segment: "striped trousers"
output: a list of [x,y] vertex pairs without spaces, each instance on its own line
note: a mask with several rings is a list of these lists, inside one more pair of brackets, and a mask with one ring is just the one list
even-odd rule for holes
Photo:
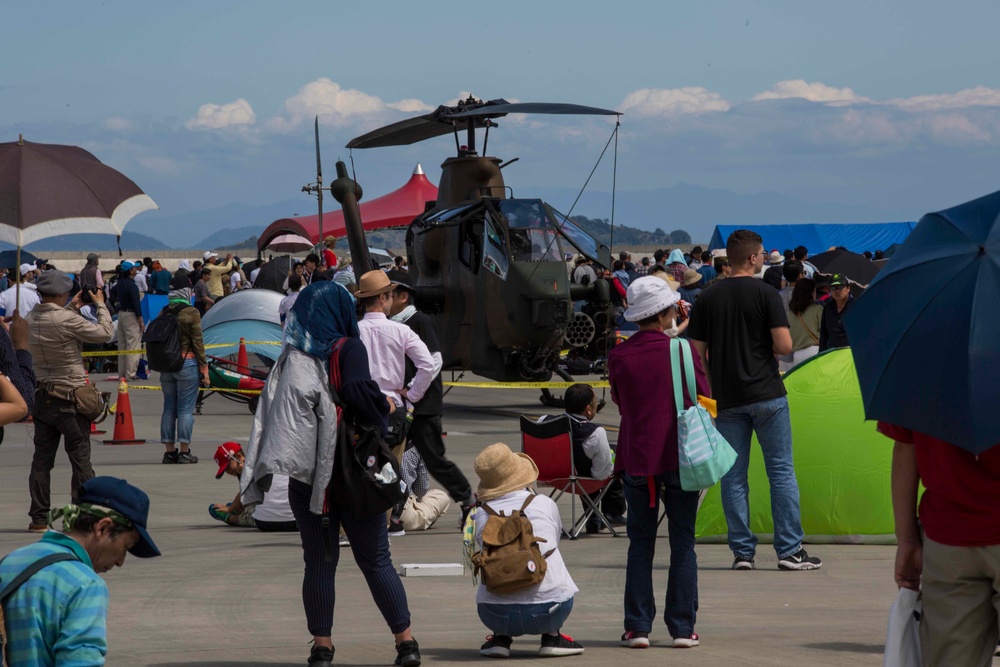
[[[292,478],[289,482],[289,503],[299,529],[305,565],[302,594],[308,629],[312,635],[320,637],[331,636],[335,598],[335,577],[340,554],[338,537],[341,526],[348,538],[355,559],[365,578],[374,601],[392,633],[397,634],[410,627],[410,617],[405,590],[391,560],[385,515],[381,514],[363,518],[355,518],[333,506],[330,516],[330,527],[327,535],[322,531],[321,516],[312,513],[309,508],[312,487]],[[324,539],[330,540],[328,547],[333,556],[330,562],[324,560]]]

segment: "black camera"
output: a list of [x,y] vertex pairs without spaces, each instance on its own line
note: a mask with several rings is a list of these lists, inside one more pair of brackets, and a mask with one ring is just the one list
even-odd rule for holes
[[81,289],[81,301],[84,303],[89,304],[93,303],[93,295],[97,293],[98,288],[94,286],[86,286]]

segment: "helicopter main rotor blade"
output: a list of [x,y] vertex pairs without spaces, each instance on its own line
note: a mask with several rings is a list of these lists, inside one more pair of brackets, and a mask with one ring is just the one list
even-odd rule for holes
[[454,129],[454,124],[441,120],[432,114],[428,114],[397,122],[372,131],[351,140],[345,147],[350,148],[370,148],[413,144],[417,142],[451,133]]
[[454,113],[444,114],[443,118],[454,119],[477,117],[499,117],[511,113],[551,114],[566,115],[622,115],[616,111],[574,104],[558,103],[509,103],[491,104],[487,103],[479,107]]

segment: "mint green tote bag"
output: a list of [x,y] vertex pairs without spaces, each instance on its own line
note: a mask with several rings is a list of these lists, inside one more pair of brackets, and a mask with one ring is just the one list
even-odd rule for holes
[[[679,468],[681,487],[688,491],[697,491],[711,488],[731,469],[737,459],[737,453],[717,430],[709,413],[704,407],[698,404],[695,373],[692,353],[688,342],[673,338],[670,342],[671,365],[675,402],[677,407]],[[681,379],[682,363],[686,381],[687,393],[694,405],[684,410],[683,392],[685,383]]]

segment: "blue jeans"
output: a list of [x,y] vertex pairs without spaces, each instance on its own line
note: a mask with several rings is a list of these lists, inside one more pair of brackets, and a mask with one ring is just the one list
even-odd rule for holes
[[187,359],[179,371],[160,373],[160,379],[163,396],[163,408],[160,427],[160,438],[162,443],[171,444],[178,442],[188,445],[191,441],[194,422],[193,410],[199,393],[199,371],[196,359]]
[[794,468],[790,419],[787,398],[782,397],[719,411],[715,424],[718,430],[738,454],[733,468],[721,479],[721,499],[728,526],[728,543],[734,555],[752,558],[756,552],[757,538],[750,529],[748,470],[752,433],[756,432],[760,445],[770,486],[771,510],[774,528],[774,547],[780,560],[800,550],[804,535],[801,523],[799,492]]
[[[695,525],[699,493],[683,490],[680,484],[679,471],[665,471],[652,479],[654,488],[650,489],[650,477],[624,475],[622,479],[628,508],[626,527],[629,539],[624,600],[624,627],[626,631],[651,632],[656,611],[653,591],[652,574],[656,539],[659,503],[662,494],[669,524],[670,563],[668,575],[664,619],[671,637],[689,637],[694,633],[698,604],[697,575],[697,559],[695,551]],[[650,491],[655,495],[651,508]]]
[[480,619],[494,634],[515,637],[526,635],[552,634],[559,631],[572,610],[573,598],[558,603],[548,602],[536,604],[498,604],[482,603],[477,605]]

